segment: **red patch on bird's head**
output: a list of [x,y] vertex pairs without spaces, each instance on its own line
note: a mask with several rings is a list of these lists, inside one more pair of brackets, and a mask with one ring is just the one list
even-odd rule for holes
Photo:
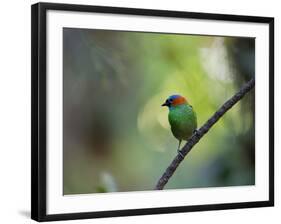
[[188,103],[188,102],[185,98],[181,96],[176,96],[178,97],[174,98],[171,104],[173,106],[175,106]]

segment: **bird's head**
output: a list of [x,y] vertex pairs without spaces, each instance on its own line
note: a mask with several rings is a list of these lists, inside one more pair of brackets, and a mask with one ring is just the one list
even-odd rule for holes
[[183,96],[179,95],[172,95],[170,96],[169,96],[165,102],[165,103],[162,104],[162,106],[166,106],[170,108],[173,107],[180,106],[178,105],[188,104],[188,102]]

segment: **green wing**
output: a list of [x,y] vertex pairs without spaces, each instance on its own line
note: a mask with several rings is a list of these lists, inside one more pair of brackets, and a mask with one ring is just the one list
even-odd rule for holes
[[174,136],[179,140],[188,140],[188,139],[193,133],[193,132],[197,127],[197,117],[195,112],[191,106],[189,105],[183,105],[172,108],[169,112],[169,117],[168,115],[169,122],[171,126],[171,130]]

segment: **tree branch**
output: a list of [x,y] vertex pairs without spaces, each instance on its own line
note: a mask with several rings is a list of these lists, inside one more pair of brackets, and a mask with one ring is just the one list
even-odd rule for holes
[[179,165],[183,160],[184,158],[199,141],[210,129],[226,112],[234,106],[237,102],[243,98],[246,93],[247,93],[254,87],[255,83],[255,79],[253,78],[247,83],[234,95],[222,105],[204,125],[195,132],[184,146],[173,160],[169,166],[167,168],[164,173],[158,181],[157,186],[153,189],[158,190],[162,190],[174,173]]

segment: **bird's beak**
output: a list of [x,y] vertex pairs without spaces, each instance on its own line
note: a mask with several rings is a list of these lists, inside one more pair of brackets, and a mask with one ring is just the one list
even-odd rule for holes
[[162,106],[169,106],[167,102],[166,102],[161,105]]

